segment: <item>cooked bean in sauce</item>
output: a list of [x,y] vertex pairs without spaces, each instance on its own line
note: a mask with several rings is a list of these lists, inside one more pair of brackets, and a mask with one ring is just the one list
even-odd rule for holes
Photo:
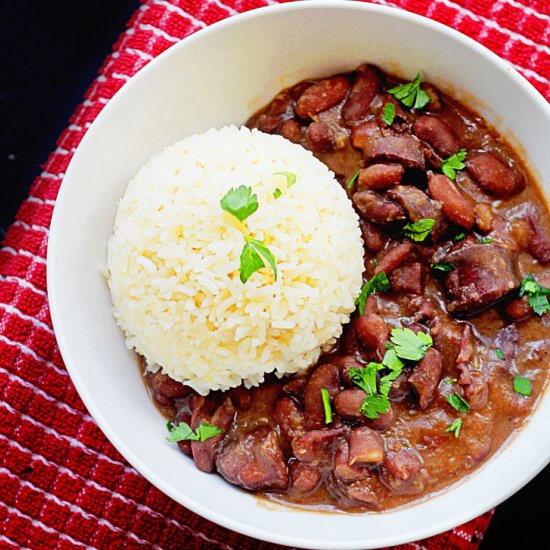
[[[213,392],[205,398],[161,373],[145,375],[153,400],[173,422],[187,422],[194,431],[204,422],[224,431],[203,441],[179,441],[179,447],[203,472],[217,472],[229,482],[273,499],[301,506],[356,511],[383,510],[409,503],[439,490],[471,473],[511,437],[533,410],[547,383],[550,325],[546,314],[544,287],[550,286],[550,222],[543,195],[512,149],[483,119],[430,84],[422,83],[420,89],[429,102],[421,108],[412,107],[392,89],[404,83],[368,64],[353,72],[301,83],[284,90],[247,122],[249,127],[280,135],[310,150],[336,174],[360,217],[365,249],[365,283],[378,274],[387,276],[387,290],[376,288],[353,315],[337,344],[304,375],[281,379],[270,377],[258,388]],[[409,328],[413,338],[429,340],[416,360],[402,359],[397,372],[387,368],[388,349],[400,353],[391,334]],[[387,403],[371,415],[366,405],[389,374],[397,374],[386,388]],[[375,364],[375,389],[369,394],[356,375]],[[328,423],[321,389],[325,390],[332,418]],[[525,383],[532,391],[519,391]]]

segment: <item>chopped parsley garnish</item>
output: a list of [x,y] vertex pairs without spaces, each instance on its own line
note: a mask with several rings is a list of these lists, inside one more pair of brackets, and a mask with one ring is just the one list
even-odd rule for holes
[[469,410],[469,406],[468,402],[464,400],[465,399],[456,392],[452,394],[448,394],[446,398],[448,402],[453,408],[459,412],[463,413],[467,413]]
[[355,302],[358,307],[359,315],[363,315],[368,297],[373,291],[384,292],[388,292],[390,288],[390,284],[389,280],[384,272],[380,272],[374,276],[366,283],[363,286],[360,293]]
[[462,428],[463,420],[461,419],[457,419],[444,431],[447,432],[454,432],[455,439],[456,438],[458,438],[460,434],[461,426]]
[[321,391],[323,406],[324,410],[325,424],[330,424],[332,421],[332,412],[330,400],[330,396],[328,390],[322,387]]
[[416,333],[408,328],[392,328],[390,340],[394,345],[393,350],[398,357],[405,360],[418,361],[424,357],[429,348],[433,346],[433,341],[431,337],[428,333],[420,332]]
[[456,242],[460,241],[466,238],[466,234],[462,232],[456,235],[453,240]]
[[479,238],[479,243],[482,244],[487,244],[493,242],[494,239],[491,237],[484,237],[480,239]]
[[410,224],[405,225],[402,230],[402,233],[407,237],[416,242],[421,242],[425,240],[428,236],[435,223],[434,219],[426,218],[428,219],[422,219]]
[[548,298],[550,294],[550,289],[542,286],[535,279],[533,273],[529,273],[529,275],[522,280],[519,292],[520,297],[527,295],[529,305],[530,305],[536,314],[543,315],[550,309],[550,304]]
[[524,377],[516,376],[514,379],[514,390],[515,392],[524,396],[530,396],[532,392],[532,386],[530,380]]
[[360,410],[367,418],[374,419],[378,418],[379,414],[383,414],[389,411],[390,404],[389,400],[386,395],[380,394],[374,394],[366,397],[361,406]]
[[360,171],[360,169],[358,169],[346,185],[347,189],[352,189],[352,188],[356,181],[359,175]]
[[412,82],[399,85],[388,90],[388,93],[401,102],[405,106],[409,108],[421,109],[429,103],[430,99],[427,93],[423,91],[420,87],[421,74],[420,70]]
[[495,349],[495,353],[499,359],[504,360],[505,360],[505,355],[503,351],[499,348],[498,347]]
[[381,363],[370,362],[363,368],[350,368],[349,371],[350,379],[360,388],[370,395],[377,393],[377,372],[385,367]]
[[[382,363],[369,362],[364,368],[350,368],[349,372],[351,380],[368,394],[363,402],[360,410],[367,417],[373,419],[378,418],[378,415],[388,412],[390,405],[388,395],[394,380],[401,374],[404,364],[397,356],[394,350],[391,349],[386,352]],[[378,392],[377,389],[377,372],[384,369],[388,369],[391,371],[386,375],[381,377]]]
[[436,271],[447,272],[451,271],[455,269],[454,265],[450,263],[440,262],[442,263],[431,263],[430,265],[432,270]]
[[395,114],[395,105],[392,103],[387,103],[384,105],[382,119],[388,126],[391,126],[394,120]]
[[287,188],[288,188],[295,184],[297,179],[297,177],[295,173],[283,171],[278,171],[280,172],[276,172],[272,175],[281,175],[285,177],[286,178]]
[[458,152],[443,160],[441,167],[442,173],[452,180],[456,180],[456,171],[464,169],[465,165],[464,161],[466,158],[467,154],[466,150],[462,148]]
[[216,426],[209,425],[203,421],[194,432],[186,422],[180,422],[176,427],[171,421],[166,425],[170,433],[167,439],[168,441],[173,442],[183,441],[187,440],[203,442],[209,438],[214,437],[223,433],[223,430]]
[[252,194],[252,188],[242,185],[240,185],[237,189],[231,188],[221,200],[220,202],[221,208],[235,217],[242,222],[257,210],[259,205],[256,194]]
[[282,194],[281,190],[278,188],[277,187],[273,193],[273,197],[276,199],[278,199]]
[[275,259],[273,255],[267,246],[263,242],[244,235],[245,243],[240,258],[240,279],[243,284],[247,282],[251,275],[266,265],[262,257],[271,265],[274,275],[274,280],[277,281],[277,269]]

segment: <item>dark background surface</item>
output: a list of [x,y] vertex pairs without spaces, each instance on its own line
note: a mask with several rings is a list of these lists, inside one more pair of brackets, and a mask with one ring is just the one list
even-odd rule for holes
[[[68,123],[68,119],[78,104],[134,10],[140,6],[138,0],[97,0],[93,2],[63,1],[0,0],[0,34],[2,41],[0,52],[0,232],[4,232],[12,221],[21,201],[25,198],[33,179],[40,171],[40,166],[55,147],[55,141]],[[548,513],[546,492],[550,486],[550,467],[547,467],[536,479],[498,508],[481,547],[485,549],[517,546],[525,548],[542,548],[548,531],[547,521]],[[502,479],[502,485],[515,481]]]

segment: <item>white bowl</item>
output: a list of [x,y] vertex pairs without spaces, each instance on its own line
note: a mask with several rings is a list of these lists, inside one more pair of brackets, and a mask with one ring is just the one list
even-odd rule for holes
[[282,88],[307,77],[317,77],[351,69],[367,61],[411,79],[421,67],[424,78],[468,102],[520,148],[523,157],[546,190],[550,189],[550,157],[546,138],[550,122],[550,108],[544,99],[512,68],[479,44],[444,26],[404,11],[354,2],[328,1],[297,3],[257,10],[220,22],[175,45],[131,79],[109,103],[86,134],[67,171],[54,212],[48,255],[48,287],[52,316],[59,345],[70,375],[90,412],[115,447],[153,484],[177,501],[210,520],[241,533],[277,543],[308,548],[354,549],[379,547],[420,539],[453,527],[483,513],[519,489],[547,464],[550,458],[550,395],[545,395],[532,418],[517,437],[470,478],[444,492],[415,505],[385,513],[354,515],[306,512],[266,503],[224,481],[220,476],[201,473],[174,445],[166,443],[164,422],[146,394],[133,353],[126,350],[122,336],[111,316],[111,302],[100,268],[106,257],[106,244],[111,232],[118,201],[129,179],[151,155],[167,145],[194,132],[229,123],[242,123]]

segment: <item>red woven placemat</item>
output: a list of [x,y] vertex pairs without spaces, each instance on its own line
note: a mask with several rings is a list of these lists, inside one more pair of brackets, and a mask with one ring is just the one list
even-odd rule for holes
[[[276,2],[269,0],[146,0],[134,15],[67,127],[18,213],[16,221],[7,232],[0,254],[0,548],[50,549],[97,548],[222,549],[226,550],[279,548],[229,531],[205,520],[166,497],[130,467],[105,438],[81,402],[65,370],[52,329],[46,291],[46,253],[49,225],[56,197],[71,156],[94,118],[118,89],[154,57],[184,37],[209,24],[234,14]],[[550,3],[546,0],[378,0],[380,4],[398,6],[430,17],[468,34],[510,62],[550,99]],[[491,512],[451,531],[402,549],[438,548],[477,549],[491,518]]]

